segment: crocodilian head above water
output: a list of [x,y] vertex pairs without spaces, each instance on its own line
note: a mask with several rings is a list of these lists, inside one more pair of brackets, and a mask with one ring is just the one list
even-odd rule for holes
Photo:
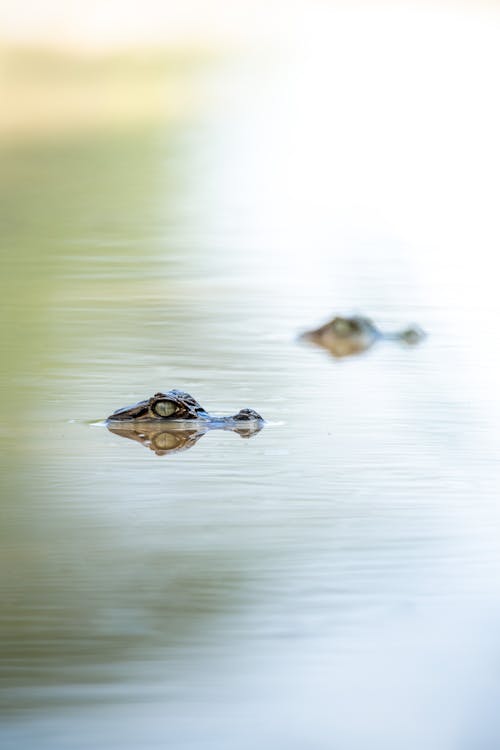
[[190,394],[177,390],[172,390],[165,393],[157,393],[150,398],[127,407],[120,408],[107,418],[106,425],[110,431],[123,437],[135,440],[154,451],[158,455],[188,450],[207,432],[214,429],[220,429],[236,432],[242,437],[251,437],[262,429],[265,420],[253,409],[243,409],[233,416],[217,416],[209,414]]
[[394,341],[409,345],[417,345],[425,336],[424,331],[417,326],[413,325],[401,331],[390,333],[380,331],[369,318],[358,316],[349,317],[335,316],[334,318],[319,328],[304,333],[299,337],[305,341],[309,341],[326,349],[336,358],[344,357],[362,353],[381,340]]

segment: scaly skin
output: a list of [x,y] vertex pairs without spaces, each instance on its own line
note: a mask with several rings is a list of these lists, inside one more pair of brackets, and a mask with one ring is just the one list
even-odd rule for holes
[[154,451],[158,456],[189,449],[209,430],[218,429],[233,431],[243,437],[250,437],[262,429],[265,420],[253,409],[243,409],[233,416],[223,417],[211,415],[189,394],[178,390],[172,390],[165,393],[157,393],[150,398],[128,407],[124,407],[111,414],[106,421],[108,429],[115,434],[137,441]]

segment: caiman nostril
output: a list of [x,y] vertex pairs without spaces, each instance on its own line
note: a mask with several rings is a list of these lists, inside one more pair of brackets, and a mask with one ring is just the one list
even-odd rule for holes
[[264,421],[263,419],[255,410],[246,408],[241,410],[235,415],[233,417],[234,420],[241,421]]

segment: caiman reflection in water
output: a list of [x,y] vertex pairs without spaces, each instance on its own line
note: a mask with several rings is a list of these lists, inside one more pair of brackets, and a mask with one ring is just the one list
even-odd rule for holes
[[252,436],[261,430],[264,424],[263,418],[253,409],[243,409],[233,416],[224,417],[211,415],[188,393],[177,390],[172,390],[165,393],[157,393],[150,398],[133,405],[119,409],[107,418],[106,425],[110,431],[121,436],[138,441],[158,455],[183,451],[193,447],[200,438],[209,431],[215,429],[229,430],[247,438]]
[[387,333],[380,331],[370,319],[362,316],[345,317],[335,316],[332,320],[317,329],[305,332],[300,336],[301,340],[312,342],[326,349],[334,356],[338,358],[361,353],[373,346],[377,341],[385,340],[394,341],[409,345],[417,345],[425,336],[424,331],[417,326],[413,325],[399,332]]

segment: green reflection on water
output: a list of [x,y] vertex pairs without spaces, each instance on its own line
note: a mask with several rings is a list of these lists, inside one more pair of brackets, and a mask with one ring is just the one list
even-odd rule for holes
[[[177,645],[218,609],[221,599],[234,596],[239,577],[227,552],[202,549],[188,561],[182,551],[157,542],[152,548],[127,538],[84,508],[89,498],[105,504],[109,496],[96,497],[86,488],[98,434],[85,435],[86,456],[71,452],[73,437],[60,422],[58,385],[63,377],[77,379],[92,374],[93,362],[81,358],[76,372],[64,352],[84,350],[108,326],[130,325],[125,314],[135,306],[139,309],[136,329],[147,312],[147,290],[154,287],[158,237],[162,227],[175,221],[175,195],[182,187],[182,176],[170,158],[180,135],[175,129],[158,128],[33,142],[3,150],[0,186],[3,210],[2,233],[3,272],[0,278],[2,311],[0,384],[4,406],[2,426],[3,481],[0,544],[2,560],[2,615],[0,619],[3,677],[10,687],[92,682],[110,678],[109,665],[128,659],[140,648],[143,659],[156,648]],[[51,700],[28,692],[10,706],[19,708]],[[161,255],[168,258],[169,245],[161,240]],[[221,572],[223,581],[213,585],[214,570]]]
[[99,254],[104,249],[107,257],[117,256],[122,264],[139,259],[144,226],[151,226],[156,207],[154,197],[161,177],[158,168],[159,144],[163,134],[156,129],[143,132],[71,139],[59,143],[44,141],[6,150],[2,155],[2,171],[0,177],[0,199],[3,207],[2,238],[3,272],[0,280],[2,300],[2,348],[8,355],[2,358],[2,376],[10,385],[6,406],[16,414],[30,403],[30,392],[14,386],[28,373],[43,372],[49,355],[50,315],[60,289],[72,285],[65,275],[69,269],[74,277],[100,277]]

